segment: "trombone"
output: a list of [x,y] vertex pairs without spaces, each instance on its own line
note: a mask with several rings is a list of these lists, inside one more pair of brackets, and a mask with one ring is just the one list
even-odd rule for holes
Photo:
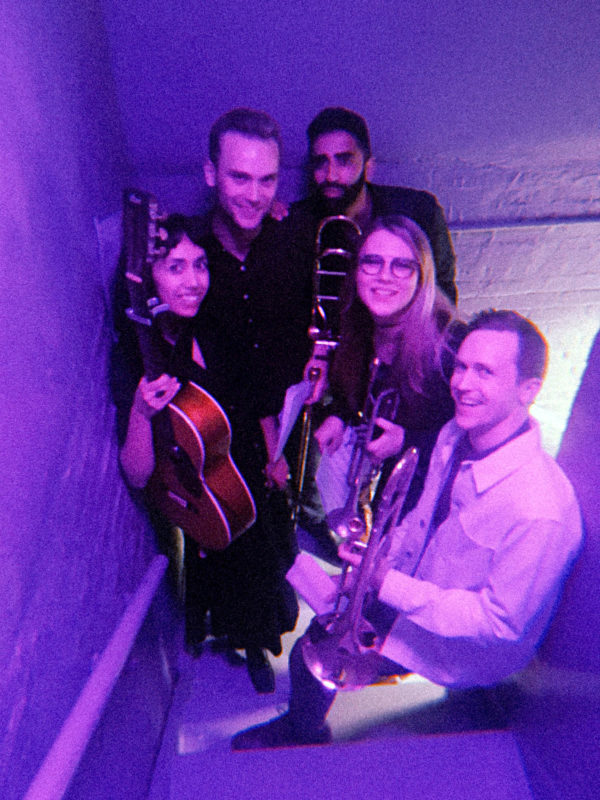
[[360,226],[352,219],[343,215],[325,217],[318,226],[315,243],[316,255],[313,273],[313,302],[309,337],[317,344],[325,345],[328,349],[334,349],[339,342],[340,328],[340,307],[342,287],[351,261],[356,255],[362,233]]
[[[316,254],[313,272],[313,299],[311,313],[311,321],[308,334],[313,343],[326,347],[328,352],[332,352],[339,342],[340,330],[340,308],[342,288],[350,263],[357,253],[362,232],[360,226],[352,219],[343,215],[325,217],[318,226],[315,243]],[[312,425],[312,406],[306,406],[303,412],[301,434],[296,473],[295,501],[292,512],[292,520],[296,525],[304,487]],[[316,368],[312,368],[309,375],[311,381],[317,381],[321,372]]]
[[[314,677],[327,688],[345,691],[359,689],[373,682],[377,676],[377,646],[379,642],[375,628],[363,615],[366,600],[369,594],[371,579],[382,553],[380,548],[389,529],[393,524],[406,499],[418,461],[418,450],[410,447],[396,465],[385,485],[376,514],[371,535],[358,564],[351,572],[347,581],[348,568],[342,572],[333,611],[315,617],[319,626],[302,640],[302,652],[305,664]],[[359,542],[352,540],[347,545],[348,552]]]

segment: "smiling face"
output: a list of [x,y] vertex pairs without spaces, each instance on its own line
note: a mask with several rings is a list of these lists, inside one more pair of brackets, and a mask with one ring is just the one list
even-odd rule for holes
[[501,444],[520,428],[527,418],[529,406],[533,401],[541,385],[541,378],[521,379],[518,373],[517,363],[519,348],[519,336],[513,331],[478,329],[470,332],[459,348],[451,381],[451,391],[455,404],[455,420],[459,427],[468,432],[471,444],[476,451],[482,452]]
[[216,165],[210,161],[205,164],[205,177],[208,185],[216,189],[218,206],[237,227],[247,232],[258,231],[265,215],[270,211],[277,189],[279,165],[279,148],[275,139],[263,139],[252,137],[233,131],[227,131],[221,136],[218,161]]
[[169,252],[165,258],[159,259],[153,264],[152,275],[160,300],[168,305],[171,312],[177,316],[190,318],[195,316],[209,288],[209,274],[206,254],[204,249],[193,243],[185,234],[178,244]]
[[415,295],[419,279],[418,259],[412,248],[403,238],[385,229],[378,229],[368,236],[359,251],[356,278],[357,294],[371,314],[376,323],[390,325],[400,320],[403,314]]

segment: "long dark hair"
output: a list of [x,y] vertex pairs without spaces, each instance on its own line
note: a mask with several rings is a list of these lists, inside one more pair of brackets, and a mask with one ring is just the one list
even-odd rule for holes
[[362,407],[369,365],[374,355],[374,340],[375,325],[370,312],[357,295],[356,276],[359,257],[370,235],[379,230],[385,230],[402,240],[410,248],[419,267],[419,275],[415,292],[400,321],[392,367],[396,383],[409,388],[407,394],[427,395],[427,386],[433,374],[442,372],[441,359],[445,344],[445,330],[455,316],[452,307],[435,284],[435,270],[433,256],[427,236],[413,220],[400,215],[390,215],[377,218],[365,229],[359,250],[347,276],[343,292],[343,303],[340,328],[341,336],[332,367],[331,376],[332,385],[339,390],[351,409],[355,411]]

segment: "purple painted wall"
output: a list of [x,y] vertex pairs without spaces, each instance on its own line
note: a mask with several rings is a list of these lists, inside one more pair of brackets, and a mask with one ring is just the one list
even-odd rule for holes
[[540,800],[558,800],[562,799],[595,800],[600,784],[600,583],[600,429],[598,423],[600,415],[600,332],[594,342],[557,459],[572,481],[580,502],[584,525],[585,539],[582,553],[567,582],[562,602],[539,654],[539,661],[522,677],[523,696],[515,721],[516,736],[530,771],[533,786]]
[[[120,187],[134,175],[167,203],[191,211],[203,193],[200,166],[211,121],[235,103],[264,107],[280,119],[286,146],[283,195],[291,198],[299,189],[306,123],[323,104],[345,103],[364,113],[370,123],[381,182],[408,182],[435,190],[455,220],[599,213],[600,205],[597,176],[600,54],[600,8],[583,0],[541,4],[512,0],[490,13],[489,2],[382,0],[369,4],[355,0],[332,3],[228,0],[210,5],[184,0],[166,5],[158,0],[29,0],[26,4],[3,0],[0,36],[0,311],[1,439],[5,458],[0,505],[0,795],[8,800],[20,797],[55,736],[154,552],[152,536],[127,496],[117,473],[113,421],[105,380],[109,336],[104,279],[100,270],[93,219],[120,209]],[[589,547],[544,652],[549,668],[563,667],[576,683],[579,671],[598,676],[597,650],[590,643],[598,628],[597,600],[598,544]],[[523,745],[543,777],[551,760],[557,767],[551,782],[558,794],[571,760],[560,757],[566,736],[546,736],[543,718],[532,714],[523,720]],[[579,734],[586,724],[554,672],[554,703],[571,707],[570,730]],[[589,269],[590,281],[580,289],[593,299],[586,321],[599,310],[597,271]],[[595,507],[597,467],[588,462],[589,507]],[[554,254],[541,264],[552,284],[558,261]],[[564,785],[563,798],[578,797],[572,783]]]
[[[216,116],[234,105],[253,105],[271,112],[283,127],[287,174],[283,193],[294,193],[305,148],[305,129],[312,116],[325,105],[346,104],[364,114],[371,126],[373,148],[382,182],[406,181],[408,185],[423,185],[423,165],[450,157],[466,160],[485,153],[497,164],[499,152],[510,149],[519,154],[529,147],[562,145],[581,154],[589,141],[597,139],[600,102],[596,89],[600,66],[597,43],[600,32],[600,10],[596,4],[578,0],[570,2],[532,3],[528,0],[508,0],[498,9],[485,0],[424,0],[377,0],[367,4],[360,0],[290,0],[227,0],[199,5],[195,0],[180,0],[166,5],[158,0],[101,0],[105,15],[124,130],[134,163],[156,182],[168,201],[177,194],[190,206],[202,185],[199,166],[206,153],[207,132]],[[447,207],[452,194],[442,187],[442,201]]]
[[118,621],[128,599],[142,577],[155,548],[145,522],[131,504],[117,472],[112,409],[107,396],[106,367],[110,337],[106,301],[99,266],[93,216],[116,208],[127,173],[126,151],[99,7],[93,0],[32,0],[2,3],[0,34],[0,318],[0,384],[2,388],[0,434],[4,456],[0,486],[0,797],[21,798]]

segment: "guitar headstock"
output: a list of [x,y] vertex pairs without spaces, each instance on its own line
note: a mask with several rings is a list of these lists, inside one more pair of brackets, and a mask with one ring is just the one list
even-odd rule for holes
[[168,310],[168,306],[164,304],[154,295],[151,271],[155,260],[165,255],[166,249],[163,243],[168,236],[160,224],[165,218],[159,212],[156,198],[149,193],[134,189],[125,189],[123,196],[123,250],[125,262],[125,276],[129,290],[130,307],[125,310],[128,318],[142,325],[151,326],[158,313]]

